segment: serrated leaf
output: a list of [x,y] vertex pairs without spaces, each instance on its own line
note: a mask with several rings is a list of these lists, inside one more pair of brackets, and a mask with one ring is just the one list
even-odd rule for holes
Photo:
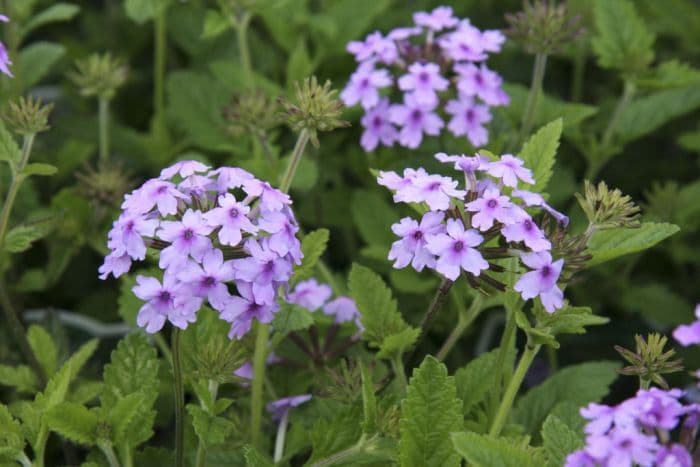
[[609,319],[601,316],[595,315],[589,307],[574,307],[568,306],[551,314],[544,312],[540,320],[541,327],[547,328],[549,333],[554,336],[562,334],[582,334],[586,332],[586,326],[601,325],[608,323]]
[[264,455],[259,452],[256,448],[250,445],[246,445],[244,448],[244,455],[246,462],[246,467],[274,467],[274,463]]
[[82,345],[78,350],[71,355],[64,365],[70,365],[71,369],[71,380],[74,380],[92,355],[93,355],[96,350],[99,343],[99,339],[91,339],[91,340]]
[[389,335],[384,338],[377,354],[377,358],[390,359],[405,352],[414,346],[421,332],[421,330],[417,328],[407,327],[407,328],[398,333]]
[[534,433],[538,432],[543,421],[555,405],[565,401],[575,404],[580,407],[592,402],[597,401],[607,394],[609,386],[617,378],[616,369],[620,366],[614,362],[600,361],[602,362],[589,362],[564,368],[538,386],[531,389],[517,401],[514,412],[514,419],[524,427],[526,433]]
[[192,404],[188,404],[186,408],[193,420],[193,426],[195,431],[201,442],[208,446],[222,444],[226,439],[235,429],[235,424],[226,418],[219,416],[215,416],[208,413],[202,408],[197,405]]
[[281,307],[280,311],[276,314],[275,318],[272,324],[276,332],[285,333],[309,328],[314,323],[314,319],[309,311],[303,307],[294,304],[284,303]]
[[53,226],[52,223],[39,223],[37,224],[20,225],[13,228],[6,234],[3,246],[4,250],[10,253],[19,253],[25,251],[31,247],[32,243],[46,236],[51,230]]
[[496,374],[493,370],[496,366],[498,349],[480,355],[472,360],[464,367],[457,370],[454,376],[458,395],[463,402],[463,411],[465,415],[469,413],[474,406],[485,400],[488,394],[494,389],[497,382]]
[[524,145],[521,151],[520,156],[525,163],[525,167],[531,169],[536,183],[531,187],[527,188],[536,192],[540,192],[544,191],[550,178],[552,176],[556,153],[558,148],[563,126],[563,120],[559,118],[540,128],[535,134],[530,137]]
[[99,417],[96,412],[92,411],[81,405],[70,402],[63,402],[47,410],[45,415],[45,419],[49,429],[70,440],[76,443],[90,446],[95,444],[96,440],[96,431],[99,421]]
[[326,417],[321,417],[317,418],[309,435],[312,446],[312,453],[306,465],[311,465],[316,461],[349,447],[356,443],[362,434],[361,426],[362,412],[358,404],[353,406],[342,406],[333,411]]
[[69,401],[72,402],[84,405],[98,398],[98,397],[102,392],[104,385],[101,381],[94,381],[84,380],[80,379],[73,387],[69,396]]
[[4,452],[0,454],[0,461],[13,462],[19,454],[24,452],[25,440],[19,422],[13,418],[10,412],[6,406],[0,403],[0,449]]
[[466,459],[470,466],[477,467],[542,467],[544,459],[532,451],[519,446],[508,439],[497,439],[471,432],[458,432],[451,435],[452,444],[459,454]]
[[217,10],[208,9],[205,15],[204,24],[201,39],[210,39],[219,36],[231,27],[231,23],[228,18],[227,18]]
[[22,29],[22,36],[26,36],[30,32],[46,24],[71,20],[74,17],[79,13],[80,7],[74,4],[59,2],[34,15],[24,26]]
[[314,269],[320,258],[326,249],[329,238],[329,231],[324,228],[312,231],[305,235],[301,241],[301,246],[304,257],[300,266],[295,267],[294,273],[292,277],[292,285],[309,278],[313,275]]
[[0,118],[0,161],[6,161],[14,168],[21,159],[21,151],[12,135],[7,129]]
[[639,86],[658,89],[665,89],[685,87],[697,84],[700,80],[700,71],[687,64],[674,59],[666,62],[662,63],[651,72],[637,79],[636,82]]
[[565,464],[566,457],[571,453],[579,449],[584,446],[583,433],[576,433],[560,419],[553,415],[549,415],[542,425],[541,435],[543,440],[543,444],[548,460],[548,465],[553,466],[560,466]]
[[656,223],[649,222],[641,224],[640,228],[634,229],[619,228],[601,231],[596,232],[589,241],[588,248],[593,257],[586,265],[590,266],[596,265],[616,258],[624,255],[639,252],[652,247],[658,243],[676,233],[680,230],[677,225],[666,223]]
[[400,333],[408,327],[397,310],[396,300],[392,298],[391,292],[379,275],[364,266],[353,264],[349,277],[349,290],[356,303],[361,315],[361,321],[364,327],[363,338],[373,346],[377,347],[381,346],[386,336]]
[[50,334],[42,327],[38,325],[31,325],[27,331],[27,338],[34,354],[42,367],[45,374],[50,375],[54,374],[56,370],[58,355],[56,346]]
[[50,164],[42,163],[30,163],[25,166],[22,172],[23,177],[38,176],[49,176],[53,175],[57,172],[58,168]]
[[112,428],[112,440],[117,445],[121,445],[128,441],[131,432],[134,428],[134,422],[138,415],[146,411],[147,398],[144,392],[138,391],[117,399],[119,400],[112,406],[107,408],[109,412],[108,420]]
[[34,42],[21,50],[18,59],[18,74],[23,78],[21,83],[24,89],[29,89],[40,81],[49,72],[51,68],[65,53],[66,49],[62,45],[46,42]]
[[407,389],[406,397],[401,405],[401,415],[399,426],[401,437],[399,443],[399,457],[402,467],[430,467],[459,466],[461,461],[450,440],[450,433],[462,429],[462,403],[456,396],[454,377],[448,376],[446,367],[432,356],[427,356],[421,365],[414,372]]
[[633,74],[644,70],[654,60],[654,52],[652,47],[655,39],[654,34],[650,32],[636,11],[632,2],[628,0],[596,0],[594,10],[595,23],[597,33],[592,39],[592,46],[601,67],[614,69]]
[[14,366],[0,365],[0,385],[14,387],[18,392],[35,393],[38,389],[38,382],[35,374],[29,366],[23,365]]
[[139,332],[127,336],[121,340],[111,355],[111,362],[105,366],[103,377],[106,387],[102,396],[103,406],[110,406],[117,402],[115,398],[143,390],[153,395],[153,400],[157,394],[159,385],[158,374],[159,363],[155,349],[148,342],[145,336]]

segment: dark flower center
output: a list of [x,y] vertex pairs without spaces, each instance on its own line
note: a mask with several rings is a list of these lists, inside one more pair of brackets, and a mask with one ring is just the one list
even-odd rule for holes
[[229,212],[231,218],[235,218],[238,217],[239,213],[239,211],[238,209],[234,207],[235,208],[231,208]]
[[526,220],[523,222],[523,226],[526,231],[528,231],[532,230],[533,226],[532,222],[530,220]]
[[167,187],[166,185],[162,185],[157,189],[157,193],[160,194],[166,193]]
[[208,276],[203,279],[202,284],[206,287],[212,287],[216,284],[216,280],[215,278],[211,276]]
[[441,186],[441,182],[437,182],[437,181],[432,183],[428,186],[428,190],[431,191],[437,191]]
[[416,109],[412,111],[411,115],[411,119],[415,122],[418,122],[423,119],[422,118],[423,115],[421,110],[420,109]]
[[382,125],[383,121],[381,117],[379,116],[375,116],[372,122],[372,125],[376,128],[380,128]]
[[161,290],[158,295],[158,300],[162,302],[168,302],[171,300],[172,296],[169,291],[165,290]]
[[360,87],[363,88],[367,88],[369,85],[369,79],[367,78],[363,78],[360,82]]
[[194,233],[192,229],[189,228],[185,230],[183,234],[184,239],[189,240],[193,238],[194,237]]
[[495,208],[497,205],[498,204],[496,200],[492,199],[491,199],[487,202],[487,206],[490,208]]
[[416,240],[421,240],[419,239],[423,238],[423,234],[420,230],[416,230],[413,234],[413,238]]
[[418,76],[419,81],[420,81],[423,83],[427,83],[430,79],[430,78],[429,74],[425,72],[421,72]]
[[458,252],[463,250],[464,248],[464,244],[462,241],[458,241],[456,242],[455,242],[453,247],[454,251]]
[[475,117],[474,113],[472,109],[468,109],[465,115],[465,119],[469,122],[473,121]]
[[125,230],[128,232],[131,232],[133,229],[135,224],[133,220],[129,220],[125,226]]
[[551,267],[549,265],[545,265],[541,270],[541,275],[544,279],[545,278],[549,277],[552,273]]
[[264,270],[267,272],[271,272],[274,270],[275,264],[273,260],[271,260],[264,264]]

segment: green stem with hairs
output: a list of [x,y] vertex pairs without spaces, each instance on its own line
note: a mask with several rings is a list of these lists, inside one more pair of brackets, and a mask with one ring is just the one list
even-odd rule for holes
[[443,344],[436,357],[439,361],[443,361],[451,351],[464,333],[470,326],[482,310],[483,296],[479,293],[477,293],[469,309],[465,312],[459,314],[458,322],[457,324]]
[[253,74],[247,35],[249,26],[252,19],[252,14],[246,10],[241,16],[241,17],[233,21],[237,36],[237,40],[240,58],[247,86],[252,86],[253,82]]
[[281,180],[279,189],[283,192],[288,193],[302,157],[309,140],[309,134],[306,129],[302,129],[298,136],[296,143],[284,174]]
[[167,9],[163,8],[156,16],[154,22],[154,90],[153,101],[156,129],[160,135],[165,129],[165,117],[164,113],[165,103],[165,77],[167,62]]
[[[196,456],[196,467],[206,467],[206,460],[207,456],[206,447],[202,440],[200,438],[198,445]],[[209,380],[208,384],[208,388],[212,401],[212,402],[216,402],[219,387],[218,383],[214,380]],[[205,405],[204,402],[200,400],[200,404],[204,409]]]
[[180,344],[181,338],[181,329],[174,327],[172,333],[172,362],[174,383],[175,411],[175,467],[184,467],[184,384],[182,372]]
[[530,133],[533,125],[539,98],[542,91],[542,86],[546,68],[547,54],[543,53],[538,53],[535,57],[535,61],[533,69],[531,87],[527,98],[526,105],[523,115],[520,134],[517,143],[522,144]]
[[397,379],[402,390],[405,391],[407,384],[407,380],[402,359],[400,354],[398,354],[393,358],[391,360],[391,365]]
[[97,445],[101,451],[102,451],[106,458],[110,467],[120,467],[121,465],[114,451],[110,442],[106,441],[98,441]]
[[506,422],[518,391],[527,372],[540,349],[542,345],[534,345],[528,342],[518,364],[515,372],[507,387],[504,395],[499,406],[489,432],[489,437],[497,437],[501,432]]
[[253,360],[253,379],[251,385],[251,444],[255,447],[259,449],[262,433],[263,392],[265,379],[266,360],[269,336],[269,324],[257,322],[257,332]]
[[110,100],[104,97],[99,97],[98,102],[99,110],[98,114],[99,134],[99,159],[100,165],[104,166],[108,162],[110,149],[109,133],[110,111]]

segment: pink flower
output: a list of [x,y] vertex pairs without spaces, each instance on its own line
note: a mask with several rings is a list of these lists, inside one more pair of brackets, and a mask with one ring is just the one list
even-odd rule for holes
[[207,299],[214,309],[222,311],[226,306],[231,297],[228,290],[226,283],[232,280],[234,275],[232,267],[230,262],[224,262],[224,258],[221,251],[213,248],[204,254],[201,265],[193,261],[188,261],[183,269],[177,273],[177,278],[181,281],[186,284],[195,296]]
[[220,315],[221,319],[232,324],[229,334],[229,338],[234,339],[239,339],[250,331],[254,319],[262,323],[270,323],[274,318],[274,314],[279,308],[276,303],[264,304],[257,302],[252,289],[252,284],[241,282],[237,285],[240,296],[232,296],[223,312]]
[[398,131],[391,123],[389,119],[390,113],[389,101],[386,99],[381,99],[374,108],[368,110],[361,119],[361,124],[365,130],[362,135],[360,143],[363,148],[368,152],[373,151],[378,146],[380,142],[385,146],[391,147],[399,137]]
[[699,319],[688,325],[679,325],[673,332],[673,337],[683,346],[687,346],[700,344],[700,304],[697,304],[695,310],[695,316]]
[[198,161],[192,160],[186,160],[177,162],[171,166],[162,170],[159,179],[169,180],[176,175],[179,175],[184,178],[192,175],[196,173],[206,172],[210,167]]
[[418,271],[422,271],[426,265],[431,268],[435,266],[435,257],[426,247],[427,243],[426,238],[439,233],[444,229],[442,222],[445,215],[441,212],[428,212],[423,217],[420,223],[408,217],[404,218],[398,223],[392,225],[392,231],[401,238],[393,243],[387,259],[395,261],[393,267],[398,269],[403,268],[410,264]]
[[340,95],[341,98],[346,105],[352,106],[360,102],[364,109],[370,109],[376,106],[380,101],[379,89],[392,85],[392,79],[387,70],[382,69],[376,70],[372,63],[365,63],[359,67],[357,71],[351,75],[350,81]]
[[155,333],[162,328],[166,320],[170,321],[174,326],[185,329],[188,323],[195,321],[197,312],[202,304],[202,300],[188,294],[183,288],[182,284],[177,281],[173,275],[165,274],[162,285],[156,278],[139,275],[136,279],[136,284],[132,290],[135,295],[146,302],[139,311],[137,317],[137,324],[145,328],[148,333]]
[[456,17],[454,17],[452,8],[447,6],[437,7],[431,13],[423,12],[417,12],[413,14],[413,18],[416,25],[425,27],[436,32],[447,28],[451,28],[457,25],[459,21]]
[[435,269],[450,280],[456,280],[462,269],[476,276],[483,270],[488,269],[488,264],[477,250],[472,248],[482,244],[483,238],[476,230],[471,229],[465,230],[461,221],[454,219],[447,219],[446,232],[430,236],[427,240],[427,249],[432,253],[438,256]]
[[438,102],[436,91],[445,91],[450,83],[440,75],[440,69],[438,65],[433,63],[422,63],[416,62],[409,66],[408,71],[409,73],[400,77],[398,82],[399,88],[404,91],[410,91],[417,104],[429,107],[434,107]]
[[221,244],[234,246],[239,244],[242,239],[242,232],[255,233],[259,230],[255,227],[247,216],[251,207],[237,201],[233,194],[227,193],[217,199],[219,207],[212,209],[204,214],[204,218],[208,226],[214,228],[220,227],[218,233],[218,237]]
[[519,219],[515,222],[505,225],[501,231],[502,234],[508,242],[518,242],[522,241],[529,248],[535,252],[541,252],[551,249],[551,243],[546,238],[544,234],[530,217],[523,211],[519,211]]
[[440,131],[443,127],[444,123],[434,111],[434,106],[427,106],[418,102],[413,94],[405,94],[403,105],[393,105],[390,109],[390,121],[402,127],[399,137],[400,144],[409,148],[416,148],[420,145],[424,133],[428,135],[435,136],[439,135]]
[[485,64],[478,66],[472,63],[463,63],[455,65],[454,69],[459,75],[459,79],[457,83],[457,88],[462,96],[469,97],[478,97],[487,104],[493,106],[507,105],[510,101],[509,96],[502,90],[503,79],[495,72],[487,68]]
[[475,27],[467,20],[462,20],[455,31],[447,34],[440,39],[439,43],[447,57],[455,61],[481,61],[487,58],[484,47],[485,42],[479,29]]
[[312,312],[316,311],[328,301],[332,294],[332,290],[330,286],[326,284],[320,284],[314,279],[310,279],[298,283],[292,292],[287,295],[287,302],[301,306]]
[[500,161],[491,162],[487,171],[491,175],[502,180],[504,185],[515,188],[517,185],[519,179],[526,183],[531,184],[535,183],[531,171],[523,166],[524,162],[520,159],[508,154],[501,156]]
[[[0,41],[0,72],[5,74],[10,77],[14,77],[9,67],[12,63],[7,50],[6,46]],[[0,15],[0,22],[9,22],[9,18],[4,15]]]
[[141,260],[145,259],[147,247],[143,237],[153,237],[159,224],[158,219],[149,219],[143,216],[135,216],[124,213],[114,222],[113,227],[108,234],[108,246],[117,257],[125,253],[135,260]]
[[355,56],[356,61],[363,62],[376,58],[388,65],[392,64],[398,59],[398,52],[395,44],[393,40],[383,37],[380,32],[375,31],[367,36],[366,41],[352,41],[347,46],[347,51]]
[[544,199],[542,195],[524,190],[513,190],[512,195],[521,199],[522,199],[526,206],[535,206],[540,207],[556,219],[558,223],[564,226],[567,226],[569,222],[569,217],[551,207]]
[[200,211],[195,211],[188,209],[184,214],[181,221],[163,221],[157,233],[159,238],[172,244],[161,251],[159,266],[164,270],[172,267],[176,269],[184,265],[188,255],[197,261],[201,261],[205,253],[212,248],[212,243],[208,236],[214,228],[206,224]]
[[394,197],[394,201],[411,202],[419,203],[425,202],[431,210],[442,211],[449,209],[451,198],[463,199],[466,194],[465,191],[457,189],[458,182],[450,178],[439,175],[428,174],[413,177],[410,185],[398,190]]
[[135,214],[141,214],[148,213],[155,206],[161,215],[172,215],[177,212],[178,200],[187,200],[190,198],[178,190],[173,183],[166,181],[156,179],[152,179],[147,181],[144,185],[126,198],[121,207],[126,211]]
[[297,407],[309,401],[313,397],[309,394],[302,395],[283,398],[269,403],[266,408],[272,415],[273,420],[279,420],[288,414],[291,408]]
[[490,122],[492,118],[491,114],[487,106],[477,104],[470,98],[462,98],[459,100],[450,100],[445,107],[445,111],[453,117],[448,124],[448,129],[456,136],[467,136],[471,144],[476,147],[483,146],[488,140],[488,132],[484,124]]
[[339,324],[350,321],[354,321],[359,330],[363,330],[363,327],[360,321],[360,314],[358,309],[354,300],[349,297],[344,296],[340,296],[326,304],[323,308],[323,313],[330,316],[335,316],[335,322]]
[[508,197],[502,194],[496,189],[487,189],[482,196],[471,202],[465,205],[466,210],[477,213],[472,216],[472,226],[480,230],[485,231],[489,229],[493,226],[495,220],[507,225],[515,221],[515,216],[513,206]]
[[563,307],[563,294],[557,285],[557,281],[559,277],[564,263],[563,258],[553,262],[549,252],[541,252],[539,253],[530,253],[521,255],[521,259],[524,264],[532,269],[532,271],[525,273],[514,286],[514,290],[521,293],[522,299],[527,300],[539,296],[542,303],[547,312],[552,313],[557,309]]

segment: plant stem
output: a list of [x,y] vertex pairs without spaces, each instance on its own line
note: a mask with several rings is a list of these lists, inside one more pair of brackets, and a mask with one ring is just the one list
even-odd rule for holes
[[346,460],[353,455],[363,450],[366,444],[367,444],[371,441],[365,440],[364,436],[354,445],[348,448],[341,451],[335,453],[318,461],[314,462],[310,467],[329,467]]
[[15,458],[16,461],[22,465],[22,467],[32,467],[32,465],[31,461],[26,455],[23,451]]
[[39,432],[37,436],[37,441],[34,447],[34,467],[44,467],[45,462],[44,460],[47,440],[50,433],[47,427],[45,422],[40,425]]
[[175,463],[176,467],[184,467],[184,399],[184,385],[181,364],[180,342],[181,338],[181,329],[174,327],[172,333],[172,362],[174,382],[175,406]]
[[104,165],[108,162],[109,156],[109,133],[110,111],[110,100],[101,96],[98,100],[99,112],[98,111],[99,134],[99,159],[100,165]]
[[403,363],[400,354],[397,354],[391,361],[391,365],[393,370],[402,389],[405,391],[407,384],[407,380],[405,372]]
[[282,459],[284,450],[285,440],[288,423],[289,410],[284,412],[284,413],[279,423],[278,430],[276,436],[274,454],[273,461],[276,465]]
[[479,293],[477,293],[469,309],[466,313],[460,313],[457,324],[443,344],[436,357],[439,361],[443,361],[451,351],[465,331],[479,314],[480,313],[483,300],[483,296]]
[[[198,445],[196,456],[196,467],[206,467],[206,460],[207,456],[206,447],[200,438]],[[216,401],[218,390],[218,383],[214,380],[209,380],[208,385],[209,392],[211,396],[212,402]],[[204,409],[204,402],[200,400],[200,404]]]
[[489,432],[489,436],[494,437],[498,436],[503,428],[506,422],[514,401],[516,395],[519,390],[523,380],[541,346],[528,343],[525,348],[515,372],[508,385],[505,393],[497,411],[496,416]]
[[4,246],[5,235],[9,224],[9,219],[14,203],[16,196],[23,181],[24,177],[21,175],[28,161],[36,134],[29,134],[24,136],[23,144],[20,160],[17,166],[11,166],[12,170],[12,179],[0,215],[0,248]]
[[259,448],[261,437],[263,402],[263,391],[265,378],[266,360],[269,335],[269,324],[258,322],[256,340],[253,361],[253,378],[251,386],[251,443],[254,447]]
[[603,148],[607,148],[611,142],[617,128],[620,119],[624,111],[636,92],[636,85],[631,80],[626,80],[624,84],[623,92],[618,101],[614,111],[607,125],[601,140],[601,145]]
[[533,125],[539,96],[542,90],[542,86],[546,68],[547,54],[543,53],[538,53],[535,57],[535,61],[533,69],[531,85],[522,119],[520,135],[517,141],[521,144],[525,141],[531,130]]
[[515,310],[506,310],[506,323],[502,337],[499,346],[499,350],[496,363],[496,374],[503,378],[504,380],[509,378],[512,368],[508,369],[504,368],[505,364],[505,360],[509,350],[515,337],[516,324],[515,319]]
[[157,333],[153,335],[154,341],[156,345],[160,350],[166,360],[172,365],[173,358],[172,353],[168,345],[166,340],[159,334]]
[[414,346],[413,350],[406,360],[407,362],[411,361],[419,345],[422,341],[433,319],[444,303],[451,288],[454,283],[451,279],[443,278],[441,283],[431,301],[429,306],[420,323],[419,327],[421,332]]
[[110,467],[120,467],[121,464],[119,462],[114,451],[110,442],[100,442],[96,443],[100,449],[106,457]]
[[281,181],[279,189],[286,194],[289,191],[297,169],[303,155],[306,146],[309,140],[309,134],[306,129],[302,129],[298,136],[297,140],[286,169]]
[[154,22],[154,94],[153,96],[154,100],[153,104],[156,127],[157,131],[161,132],[165,129],[164,110],[165,104],[164,87],[166,68],[167,36],[167,9],[163,8],[156,16]]
[[247,34],[250,22],[252,18],[251,12],[245,11],[240,18],[234,21],[234,25],[237,35],[237,39],[241,63],[246,81],[247,86],[252,86],[253,82],[253,76]]

